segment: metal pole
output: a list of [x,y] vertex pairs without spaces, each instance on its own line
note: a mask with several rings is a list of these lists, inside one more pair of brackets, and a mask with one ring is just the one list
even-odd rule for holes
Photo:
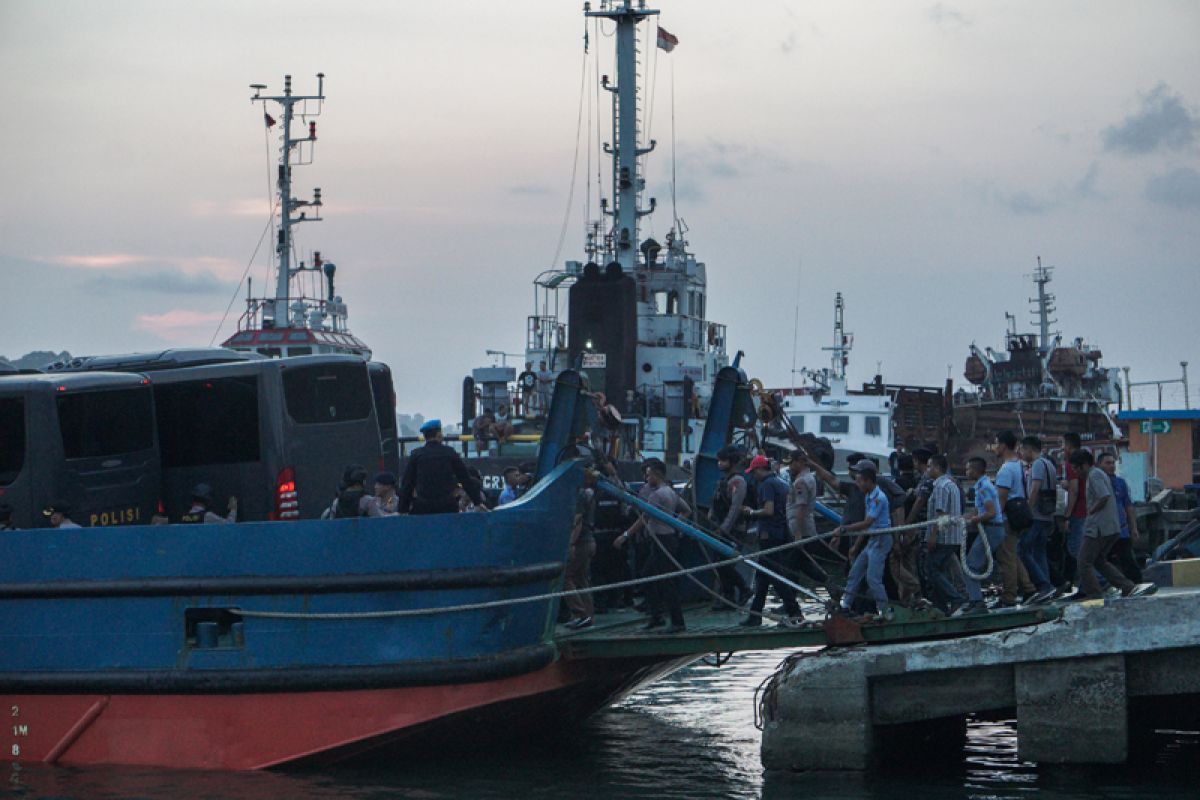
[[[602,478],[597,480],[596,487],[613,497],[633,505],[646,514],[668,525],[687,536],[711,548],[726,558],[736,557],[738,553],[735,549],[689,524],[680,520],[625,490]],[[754,569],[810,597],[817,598],[811,591],[787,579],[755,561],[746,558],[745,563]]]
[[1184,410],[1190,410],[1190,400],[1188,386],[1187,367],[1189,362],[1185,361],[1181,361],[1182,375],[1182,380],[1184,392]]

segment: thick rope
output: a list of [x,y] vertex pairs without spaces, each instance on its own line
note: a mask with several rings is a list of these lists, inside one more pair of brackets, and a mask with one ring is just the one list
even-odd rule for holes
[[[401,618],[476,611],[561,599],[567,597],[638,586],[733,565],[805,545],[810,542],[833,538],[834,532],[828,532],[763,549],[751,555],[742,554],[729,558],[663,574],[638,578],[585,588],[545,593],[524,597],[429,608],[358,612],[314,612],[261,611],[233,608],[229,611],[248,618],[311,620],[345,620]],[[907,530],[926,527],[931,524],[942,526],[963,521],[964,517],[940,517],[934,521],[913,523],[884,529],[856,532],[850,535],[872,536],[887,535]]]

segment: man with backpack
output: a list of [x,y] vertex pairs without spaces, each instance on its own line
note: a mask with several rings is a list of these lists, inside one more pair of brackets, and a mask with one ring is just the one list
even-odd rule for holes
[[1000,607],[1012,607],[1019,604],[1018,593],[1029,599],[1039,591],[1031,581],[1017,553],[1017,543],[1021,535],[1032,523],[1026,498],[1024,471],[1017,454],[1018,440],[1013,432],[1005,430],[996,435],[993,447],[1001,465],[996,475],[995,486],[999,494],[1000,506],[999,512],[1003,515],[1007,535],[996,555],[1002,586]]
[[1032,600],[1050,599],[1056,592],[1050,577],[1050,568],[1047,554],[1048,540],[1054,526],[1054,515],[1057,498],[1055,466],[1042,454],[1042,444],[1039,437],[1030,434],[1021,440],[1020,453],[1029,470],[1026,491],[1032,519],[1031,526],[1021,534],[1018,544],[1018,555],[1037,591]]

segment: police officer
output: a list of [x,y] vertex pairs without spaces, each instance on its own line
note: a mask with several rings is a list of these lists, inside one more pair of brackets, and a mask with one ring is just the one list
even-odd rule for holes
[[0,504],[0,531],[8,531],[17,530],[16,526],[12,522],[13,507],[7,504]]
[[374,497],[367,494],[365,488],[367,477],[366,469],[360,465],[352,464],[345,467],[342,480],[338,488],[338,492],[331,504],[322,514],[322,519],[347,518],[370,515],[370,509],[374,504]]
[[464,462],[457,452],[443,443],[441,420],[431,418],[419,428],[426,441],[424,446],[415,450],[407,462],[401,484],[398,512],[417,514],[457,513],[459,508],[456,492],[460,485],[478,510],[486,510],[479,483],[471,478]]
[[71,510],[68,504],[61,502],[55,502],[46,507],[42,514],[49,519],[50,526],[53,528],[80,528],[81,526],[71,520],[70,515]]
[[397,476],[388,470],[377,474],[374,483],[374,501],[367,516],[391,516],[397,513],[399,502],[399,496],[397,492]]
[[[742,515],[742,509],[747,503],[748,484],[744,475],[737,471],[743,457],[741,448],[732,445],[722,448],[717,455],[717,464],[722,475],[710,504],[709,518],[723,538],[739,547],[745,534],[745,526]],[[719,568],[717,572],[722,596],[736,606],[741,604],[750,597],[751,593],[743,577],[737,571],[735,565],[730,564]],[[719,601],[713,605],[713,610],[727,610],[731,607]]]
[[228,515],[223,517],[209,510],[213,502],[213,490],[207,483],[199,483],[193,489],[191,495],[192,505],[188,512],[181,517],[180,522],[187,524],[231,524],[237,522],[237,513],[238,503],[236,497],[230,497],[227,503]]

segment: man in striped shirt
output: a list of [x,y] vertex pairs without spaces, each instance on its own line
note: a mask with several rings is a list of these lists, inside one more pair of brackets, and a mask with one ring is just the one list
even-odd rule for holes
[[925,560],[926,576],[934,597],[935,604],[946,613],[951,613],[965,601],[952,577],[953,561],[957,557],[965,536],[961,521],[956,520],[943,528],[936,521],[941,516],[961,517],[961,495],[958,487],[949,473],[947,460],[944,455],[932,455],[928,461],[927,476],[933,479],[932,489],[927,507],[930,524],[927,530],[925,544],[927,555]]

